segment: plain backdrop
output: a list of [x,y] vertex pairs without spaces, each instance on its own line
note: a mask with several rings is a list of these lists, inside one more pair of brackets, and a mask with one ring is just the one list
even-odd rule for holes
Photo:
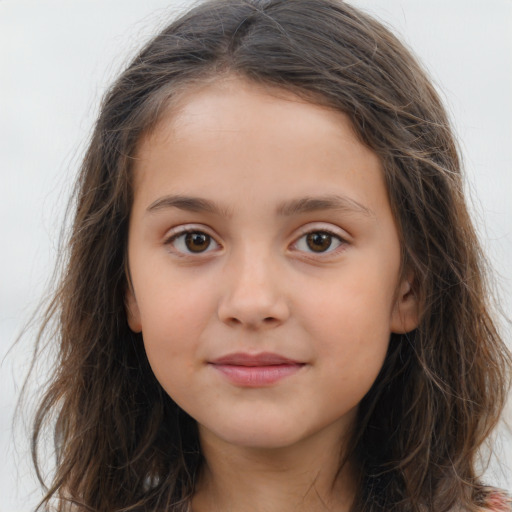
[[[187,4],[161,0],[0,0],[0,439],[0,512],[25,512],[32,510],[40,495],[28,459],[29,448],[23,421],[17,423],[15,444],[11,424],[17,396],[29,364],[33,330],[9,351],[16,337],[39,301],[48,284],[57,253],[59,232],[72,183],[103,92],[129,57],[169,19]],[[429,71],[446,102],[461,143],[473,212],[487,251],[497,271],[502,308],[511,317],[512,292],[512,0],[352,0],[353,4],[361,7],[391,26],[415,52]],[[487,475],[489,482],[512,490],[512,435],[502,425],[494,457]],[[511,325],[504,329],[510,343]]]

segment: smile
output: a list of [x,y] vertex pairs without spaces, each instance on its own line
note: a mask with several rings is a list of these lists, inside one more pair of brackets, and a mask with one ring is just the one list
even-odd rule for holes
[[271,385],[281,380],[298,372],[305,364],[300,362],[294,361],[279,355],[270,353],[265,353],[252,355],[243,353],[235,353],[217,359],[209,363],[213,368],[234,384],[243,387],[263,387]]

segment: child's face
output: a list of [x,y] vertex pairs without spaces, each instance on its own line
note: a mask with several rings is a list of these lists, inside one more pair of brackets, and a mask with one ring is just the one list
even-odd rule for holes
[[199,423],[201,437],[238,445],[267,448],[288,446],[312,436],[338,436],[352,423],[358,403],[369,389],[382,366],[391,332],[409,331],[416,326],[416,304],[407,282],[400,282],[400,250],[398,234],[388,200],[381,167],[376,155],[357,140],[345,115],[305,102],[287,92],[265,89],[231,77],[191,91],[158,126],[152,135],[141,142],[134,171],[134,201],[129,230],[129,265],[134,290],[126,294],[130,328],[143,333],[146,351],[155,375],[168,394]]

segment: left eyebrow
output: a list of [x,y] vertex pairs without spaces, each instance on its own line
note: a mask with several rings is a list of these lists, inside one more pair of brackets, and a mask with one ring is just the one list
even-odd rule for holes
[[317,211],[322,210],[339,210],[348,213],[353,213],[375,218],[375,213],[369,208],[354,200],[346,196],[330,195],[317,197],[311,196],[286,201],[279,205],[277,211],[279,215],[288,216]]

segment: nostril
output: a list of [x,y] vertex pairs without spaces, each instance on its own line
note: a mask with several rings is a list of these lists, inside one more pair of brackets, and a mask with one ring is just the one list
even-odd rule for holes
[[263,319],[264,323],[272,323],[277,321],[276,318],[272,317],[267,317]]

